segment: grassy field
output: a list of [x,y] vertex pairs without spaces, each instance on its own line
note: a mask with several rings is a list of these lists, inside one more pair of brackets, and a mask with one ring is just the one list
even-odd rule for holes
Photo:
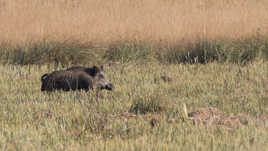
[[[132,63],[128,65],[114,64],[106,67],[106,74],[116,87],[114,92],[103,91],[99,98],[94,91],[89,93],[81,92],[58,92],[50,94],[41,93],[40,88],[41,84],[40,79],[42,74],[55,70],[53,66],[44,65],[40,66],[18,66],[12,65],[0,66],[1,77],[0,82],[0,149],[5,150],[134,150],[242,150],[266,150],[268,142],[267,135],[268,125],[268,77],[268,62],[257,61],[246,66],[241,66],[233,64],[226,64],[212,63],[204,65],[200,64],[188,64],[164,65],[153,61],[144,63]],[[211,107],[221,110],[229,120],[218,122],[212,119],[218,116],[217,112],[209,118],[205,115],[199,115],[199,122],[185,116],[184,103],[188,113],[204,108]]]
[[[197,150],[201,151],[214,150],[226,151],[233,150],[267,150],[268,146],[268,15],[268,0],[255,1],[247,0],[238,0],[234,1],[226,0],[200,0],[196,1],[180,0],[117,0],[111,1],[97,0],[35,0],[0,0],[0,150],[105,150],[109,151],[116,150]],[[95,92],[57,92],[49,94],[41,92],[41,75],[56,70],[64,69],[74,64],[78,64],[88,66],[105,64],[107,76],[115,86],[114,92],[102,91],[100,95]]]

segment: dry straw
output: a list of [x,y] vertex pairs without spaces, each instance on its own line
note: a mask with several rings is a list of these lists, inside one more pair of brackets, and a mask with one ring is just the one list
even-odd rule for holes
[[0,0],[0,42],[23,43],[43,39],[49,39],[61,41],[68,39],[74,39],[86,42],[93,42],[108,43],[127,39],[136,40],[160,42],[168,42],[170,43],[182,40],[191,41],[198,38],[214,39],[219,37],[238,38],[251,35],[257,32],[267,34],[268,24],[268,1],[264,0],[255,1],[245,0],[221,0],[217,1],[213,0],[200,0],[196,1],[180,0],[116,0],[112,1],[98,0],[83,0],[79,1],[57,0],[38,0],[34,1],[30,0]]

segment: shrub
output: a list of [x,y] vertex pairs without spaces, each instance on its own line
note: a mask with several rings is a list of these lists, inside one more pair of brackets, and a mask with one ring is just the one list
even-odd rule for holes
[[131,112],[137,114],[155,113],[159,113],[163,111],[165,111],[169,108],[168,105],[170,105],[166,102],[169,101],[164,98],[165,97],[161,97],[158,95],[150,95],[152,96],[140,97],[135,98],[129,110],[129,112]]

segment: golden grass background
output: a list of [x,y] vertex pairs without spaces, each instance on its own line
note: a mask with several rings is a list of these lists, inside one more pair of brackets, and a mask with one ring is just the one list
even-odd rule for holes
[[267,34],[268,30],[268,0],[253,1],[249,0],[197,0],[193,1],[183,0],[115,0],[111,1],[99,0],[8,0],[0,0],[0,42],[8,42],[17,44],[44,39],[59,40],[59,41],[73,39],[85,42],[108,43],[123,40],[135,40],[159,42],[160,41],[171,42],[175,42],[183,40],[190,41],[197,39],[204,38],[208,39],[227,38],[235,39],[243,37],[247,37],[258,33],[263,34]]

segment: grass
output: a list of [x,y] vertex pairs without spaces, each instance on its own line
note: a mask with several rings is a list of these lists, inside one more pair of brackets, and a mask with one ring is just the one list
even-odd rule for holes
[[[166,98],[160,95],[161,93],[154,92],[153,94],[149,94],[149,96],[147,96],[148,94],[142,97],[138,96],[138,97],[134,99],[132,104],[130,107],[129,112],[132,113],[138,114],[155,113],[160,113],[164,111],[167,111],[169,105],[168,105],[170,102],[166,96]],[[164,95],[163,93],[162,95]]]
[[210,62],[215,61],[222,63],[226,62],[233,63],[241,64],[245,64],[252,61],[257,58],[267,60],[267,54],[268,54],[267,50],[268,42],[265,36],[254,36],[238,40],[228,40],[224,39],[214,40],[200,40],[193,43],[183,44],[178,43],[177,45],[159,47],[156,53],[155,58],[161,62],[166,63],[206,63]]
[[106,48],[105,53],[103,56],[103,58],[107,59],[107,60],[115,62],[116,61],[123,63],[127,63],[132,61],[147,60],[151,59],[153,56],[153,50],[152,44],[151,44],[148,42],[128,41],[119,41],[121,42],[116,42],[112,44],[111,44]]
[[190,43],[186,43],[180,42],[175,45],[161,44],[157,44],[147,41],[120,41],[105,45],[97,45],[93,43],[83,43],[79,41],[71,40],[61,42],[46,40],[35,42],[27,43],[23,46],[5,43],[0,44],[0,51],[2,52],[0,56],[0,63],[5,64],[25,65],[38,64],[49,64],[53,63],[65,66],[72,64],[96,64],[110,62],[117,62],[125,64],[137,61],[139,62],[156,61],[166,64],[191,63],[201,63],[203,64],[215,61],[221,63],[234,63],[244,65],[257,59],[268,60],[268,37],[256,35],[254,36],[245,38],[238,40],[230,40],[226,39],[218,40],[201,40]]
[[89,63],[89,59],[93,62],[97,62],[99,61],[93,58],[96,58],[96,48],[90,44],[73,41],[69,41],[59,42],[55,41],[41,40],[43,41],[25,43],[24,45],[13,45],[9,43],[2,43],[0,47],[1,54],[0,57],[1,59],[0,64],[15,64],[19,65],[40,64],[38,65],[53,63],[65,65],[72,64],[82,64]]
[[[268,142],[267,136],[268,108],[268,63],[267,10],[268,5],[266,0],[253,1],[247,0],[238,0],[234,1],[224,0],[219,1],[209,0],[188,1],[184,0],[173,1],[161,0],[123,0],[107,1],[99,0],[63,1],[47,0],[38,1],[26,0],[0,0],[0,104],[0,150],[134,150],[198,150],[203,151],[212,150],[266,150]],[[115,86],[114,92],[103,91],[99,95],[94,91],[88,92],[68,92],[42,93],[40,77],[44,74],[56,70],[64,69],[73,64],[82,64],[86,66],[105,64],[107,76]],[[220,113],[225,116],[218,116],[211,111]],[[199,111],[206,115],[197,115]]]
[[74,39],[85,42],[108,43],[113,43],[119,41],[131,40],[148,41],[152,41],[156,43],[166,43],[175,44],[180,41],[192,42],[199,39],[217,39],[222,38],[239,39],[243,37],[251,36],[258,32],[263,35],[267,35],[267,12],[268,6],[266,0],[253,1],[249,0],[238,0],[234,2],[227,0],[223,0],[215,2],[214,0],[200,0],[192,2],[185,0],[174,1],[158,0],[144,0],[136,1],[128,0],[122,1],[118,0],[109,2],[103,0],[99,1],[91,0],[74,1],[38,0],[34,2],[30,0],[23,1],[19,0],[9,0],[11,1],[0,0],[0,7],[1,8],[0,15],[1,24],[0,39],[1,42],[9,42],[18,44],[22,44],[32,41],[40,41],[46,38],[50,40],[64,41],[70,39]]
[[[263,122],[261,116],[268,117],[267,90],[268,74],[267,69],[268,63],[258,60],[243,66],[228,63],[190,64],[161,64],[155,61],[144,63],[136,63],[135,66],[131,66],[124,72],[119,72],[125,64],[114,64],[106,68],[107,77],[116,85],[115,92],[103,91],[100,97],[96,98],[95,92],[56,92],[51,94],[41,93],[40,88],[40,75],[55,70],[46,65],[30,65],[26,66],[12,65],[0,65],[1,74],[0,83],[0,113],[0,148],[4,150],[88,150],[135,150],[139,149],[148,150],[175,150],[179,148],[183,150],[258,150],[267,148],[267,125],[262,126],[258,121]],[[216,125],[196,125],[189,121],[184,119],[184,104],[186,104],[187,110],[191,112],[203,107],[216,107],[230,116],[242,114],[249,117],[249,124],[240,126],[230,131]],[[158,122],[157,126],[152,127],[150,122],[153,118]],[[169,76],[172,81],[164,81],[161,76]],[[176,121],[168,122],[170,118]]]
[[70,64],[87,64],[113,62],[127,63],[139,60],[140,61],[157,60],[162,63],[205,63],[215,61],[223,63],[228,62],[243,64],[250,62],[257,58],[267,60],[268,56],[267,24],[266,1],[262,0],[255,2],[240,0],[233,2],[225,0],[216,3],[211,0],[201,0],[190,3],[184,0],[176,2],[170,1],[157,0],[133,2],[129,0],[123,2],[119,1],[106,3],[106,1],[82,1],[78,2],[74,1],[37,1],[33,2],[27,1],[11,0],[13,1],[0,1],[1,6],[0,18],[3,22],[0,26],[3,30],[0,31],[0,63],[5,64],[27,65],[34,64],[49,64],[54,63],[57,65],[67,66]]

